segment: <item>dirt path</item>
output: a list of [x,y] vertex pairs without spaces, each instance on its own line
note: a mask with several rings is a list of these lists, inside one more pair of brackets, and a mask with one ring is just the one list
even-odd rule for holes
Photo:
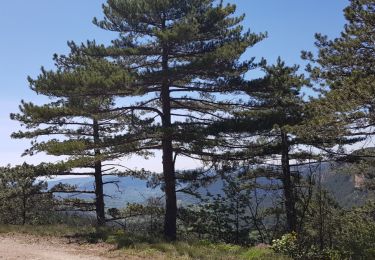
[[71,243],[67,240],[63,239],[47,237],[37,237],[21,234],[0,234],[0,259],[19,260],[79,260],[95,260],[110,259],[103,256],[111,249],[108,245],[97,244],[93,245],[80,245],[75,243]]

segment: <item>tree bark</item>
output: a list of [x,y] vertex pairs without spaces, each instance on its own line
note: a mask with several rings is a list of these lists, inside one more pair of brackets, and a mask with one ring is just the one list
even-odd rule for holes
[[286,133],[282,132],[281,131],[282,147],[282,174],[283,172],[282,181],[283,185],[284,197],[285,208],[287,220],[287,228],[288,232],[296,232],[297,224],[296,203],[294,192],[294,184],[291,173],[289,161],[289,148],[288,137]]
[[26,194],[23,188],[22,193],[22,225],[24,226],[26,223],[26,213],[27,199]]
[[[176,227],[177,211],[176,188],[175,172],[173,154],[172,136],[171,107],[170,88],[170,84],[168,72],[169,68],[168,61],[168,45],[163,43],[162,67],[163,77],[161,89],[162,115],[162,127],[163,131],[162,144],[162,153],[163,175],[165,183],[165,189],[166,207],[164,223],[164,233],[165,239],[172,241],[176,240]],[[164,21],[163,27],[165,27],[165,23]]]
[[[95,148],[95,160],[94,165],[95,171],[94,175],[95,179],[95,205],[97,220],[97,226],[101,226],[105,225],[105,212],[104,193],[103,189],[102,168],[102,162],[101,160],[97,158],[101,153],[100,149]],[[98,122],[95,118],[93,121],[93,129],[94,143],[95,145],[99,143],[100,141],[99,126]]]
[[319,243],[321,252],[323,250],[324,250],[325,245],[324,243],[324,239],[325,229],[324,231],[325,223],[325,219],[323,207],[323,199],[321,179],[321,173],[319,176],[319,181],[318,185],[319,195],[318,201],[319,205]]

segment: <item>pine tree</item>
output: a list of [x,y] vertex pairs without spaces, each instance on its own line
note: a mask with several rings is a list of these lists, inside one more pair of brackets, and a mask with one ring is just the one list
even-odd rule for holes
[[[306,86],[310,83],[302,75],[298,75],[298,66],[287,67],[280,57],[275,65],[267,65],[265,61],[262,66],[265,76],[259,79],[249,81],[242,85],[242,89],[248,98],[232,112],[234,117],[212,125],[216,135],[220,140],[223,150],[227,149],[227,156],[237,161],[243,160],[242,167],[248,170],[248,178],[255,178],[264,177],[279,180],[279,184],[266,185],[265,189],[279,189],[280,183],[282,192],[288,232],[297,231],[299,216],[297,204],[303,190],[298,187],[304,186],[298,169],[299,164],[304,164],[308,160],[318,160],[319,156],[311,152],[308,148],[315,145],[320,138],[316,138],[311,144],[311,140],[301,139],[295,128],[299,128],[307,118],[306,103],[301,92],[302,87]],[[326,145],[321,139],[319,144]],[[240,167],[237,162],[236,167]]]
[[105,57],[121,65],[125,64],[130,65],[130,71],[136,75],[135,83],[122,91],[137,91],[142,100],[131,106],[123,107],[124,111],[143,114],[147,112],[156,118],[153,125],[149,140],[156,142],[152,149],[161,149],[163,156],[163,176],[166,204],[164,231],[165,237],[170,240],[176,240],[176,218],[177,214],[175,161],[178,155],[201,159],[205,154],[202,147],[211,142],[202,129],[220,115],[219,110],[223,113],[231,106],[231,102],[218,99],[216,94],[233,91],[247,71],[254,66],[253,60],[240,62],[240,57],[247,49],[261,40],[265,36],[253,34],[249,31],[244,33],[241,24],[245,16],[233,17],[236,9],[234,5],[215,4],[215,0],[156,0],[109,0],[103,7],[105,17],[102,22],[94,18],[94,23],[105,30],[118,32],[119,36],[109,48],[92,43],[76,48],[93,56]]
[[375,1],[371,0],[352,0],[349,5],[344,11],[347,22],[341,36],[333,40],[329,40],[328,37],[321,34],[316,34],[316,45],[319,53],[317,59],[311,52],[303,52],[303,57],[311,61],[313,64],[308,66],[308,71],[310,71],[312,78],[320,82],[321,86],[322,98],[316,102],[317,109],[322,110],[327,116],[322,116],[318,118],[322,122],[314,121],[317,125],[328,124],[333,124],[335,120],[345,125],[352,124],[352,127],[342,127],[342,135],[360,136],[366,134],[372,134],[373,114],[373,102],[375,75],[374,71],[375,57],[374,38],[373,33],[375,26]]
[[[331,40],[321,34],[316,34],[316,46],[319,54],[315,57],[311,52],[303,52],[303,57],[312,63],[307,68],[312,78],[320,85],[321,96],[311,104],[311,110],[315,116],[308,123],[310,128],[322,135],[340,136],[347,139],[351,139],[353,143],[365,140],[374,135],[374,116],[375,72],[375,46],[374,41],[375,19],[375,0],[351,0],[349,6],[343,11],[347,21],[344,30],[338,38]],[[358,161],[362,159],[371,159],[374,155],[371,149],[364,151],[360,154],[354,153],[347,158],[348,152],[345,148],[346,143],[337,142],[339,149],[329,150],[332,156],[341,160]]]
[[[20,108],[20,113],[12,114],[11,118],[18,121],[28,129],[14,133],[11,137],[32,139],[31,148],[25,151],[26,156],[41,152],[56,156],[66,156],[67,159],[49,166],[50,174],[61,175],[91,175],[95,177],[95,197],[93,205],[96,212],[98,225],[105,225],[105,211],[103,185],[103,175],[116,175],[120,173],[114,168],[105,164],[130,152],[135,142],[127,146],[123,143],[123,139],[117,136],[127,131],[127,117],[118,115],[114,112],[110,112],[114,104],[113,98],[104,96],[91,96],[92,91],[96,93],[109,85],[125,84],[129,78],[127,73],[110,63],[103,60],[71,55],[72,56],[55,56],[57,71],[46,71],[42,68],[42,72],[36,80],[29,79],[31,89],[39,94],[50,97],[53,101],[43,105],[37,105],[22,101]],[[72,187],[60,184],[51,190],[60,193],[85,193],[92,194],[92,191],[80,191]],[[82,203],[73,199],[70,206],[77,206],[82,205],[86,210],[90,208],[91,201]]]

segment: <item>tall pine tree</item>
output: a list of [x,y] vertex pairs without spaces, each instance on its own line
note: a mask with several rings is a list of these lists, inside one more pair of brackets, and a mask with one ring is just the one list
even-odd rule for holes
[[[370,139],[374,134],[374,125],[375,119],[374,115],[375,75],[375,43],[374,39],[375,23],[375,0],[350,0],[349,6],[343,11],[347,21],[344,30],[339,37],[332,40],[321,34],[316,34],[316,45],[319,54],[315,56],[310,52],[303,52],[303,57],[311,62],[307,68],[312,78],[320,85],[321,97],[311,104],[311,108],[314,112],[314,118],[308,123],[310,128],[323,136],[332,135],[341,136],[352,140],[352,143]],[[368,149],[350,154],[349,159],[347,155],[352,151],[346,151],[345,143],[337,142],[339,149],[328,150],[334,157],[366,164],[374,157],[373,149]]]
[[351,125],[345,133],[354,133],[361,129],[362,133],[372,134],[374,104],[373,99],[375,87],[375,73],[374,69],[375,59],[374,35],[375,21],[375,1],[371,0],[351,0],[349,5],[344,11],[347,22],[341,36],[333,40],[329,40],[328,37],[321,34],[316,34],[316,46],[318,49],[318,55],[316,58],[311,52],[303,52],[303,57],[311,61],[314,64],[308,66],[311,76],[321,84],[322,99],[316,105],[328,115],[326,118],[322,116],[320,125],[326,123],[333,123],[334,120],[342,122],[346,120],[346,123]]
[[[112,167],[114,160],[127,154],[136,146],[136,142],[126,144],[120,136],[131,131],[128,122],[129,118],[112,111],[114,104],[113,98],[105,96],[91,96],[90,93],[97,93],[109,86],[124,84],[130,80],[127,72],[104,60],[94,59],[82,56],[55,56],[57,71],[45,71],[44,68],[37,79],[29,79],[32,90],[41,95],[50,97],[53,101],[47,104],[39,105],[22,101],[20,108],[20,113],[11,114],[11,118],[18,121],[27,129],[12,134],[12,138],[24,138],[33,139],[31,148],[26,150],[24,154],[31,155],[41,152],[56,156],[63,156],[67,158],[49,167],[53,175],[93,175],[95,180],[93,208],[96,212],[98,225],[105,225],[104,183],[103,175],[118,175],[118,167]],[[91,195],[92,191],[79,191],[69,186],[59,185],[51,190],[55,192],[87,193]],[[73,206],[77,206],[81,202],[72,200]],[[87,209],[90,202],[86,202],[82,204]]]
[[234,5],[225,5],[220,1],[217,5],[215,0],[109,0],[103,7],[105,18],[101,22],[94,18],[94,23],[103,29],[120,33],[118,37],[109,48],[90,43],[86,46],[81,46],[80,50],[84,50],[91,55],[103,57],[116,61],[118,65],[128,64],[132,73],[136,74],[135,83],[129,88],[138,90],[142,100],[131,106],[122,107],[124,111],[130,110],[135,113],[151,113],[155,119],[153,128],[155,131],[150,135],[150,139],[155,141],[154,149],[162,150],[163,177],[166,205],[164,232],[165,237],[170,240],[176,240],[176,220],[177,214],[175,161],[178,155],[198,158],[205,155],[201,147],[210,142],[201,130],[227,110],[232,104],[217,98],[217,94],[233,91],[244,74],[254,66],[253,60],[240,62],[240,57],[247,49],[261,40],[265,36],[243,31],[241,24],[245,16],[233,17],[236,9]]
[[[318,138],[311,140],[301,138],[295,130],[301,128],[305,120],[308,120],[309,114],[306,108],[306,102],[301,91],[302,87],[309,85],[309,81],[305,79],[303,75],[298,74],[298,66],[289,67],[279,58],[275,65],[268,65],[264,62],[262,68],[265,74],[263,78],[247,81],[242,86],[242,90],[246,97],[242,105],[233,110],[233,118],[224,120],[212,126],[213,131],[220,141],[225,156],[231,161],[236,161],[235,166],[244,168],[240,171],[248,170],[247,178],[256,178],[265,177],[269,180],[276,180],[276,182],[270,182],[265,185],[257,187],[263,189],[280,189],[283,193],[283,202],[286,218],[286,230],[290,232],[298,230],[301,215],[298,211],[298,202],[302,200],[308,189],[300,187],[306,186],[297,167],[309,161],[315,161],[320,158],[309,148],[319,143],[324,147],[332,144]],[[237,163],[244,160],[245,163]]]

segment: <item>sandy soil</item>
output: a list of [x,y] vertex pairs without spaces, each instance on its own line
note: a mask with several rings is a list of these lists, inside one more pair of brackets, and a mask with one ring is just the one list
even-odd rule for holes
[[0,259],[19,260],[27,259],[28,260],[78,260],[76,259],[85,260],[96,260],[109,259],[104,256],[112,249],[108,245],[100,244],[91,245],[83,244],[71,243],[67,240],[63,239],[47,237],[35,237],[30,235],[20,234],[0,234]]

